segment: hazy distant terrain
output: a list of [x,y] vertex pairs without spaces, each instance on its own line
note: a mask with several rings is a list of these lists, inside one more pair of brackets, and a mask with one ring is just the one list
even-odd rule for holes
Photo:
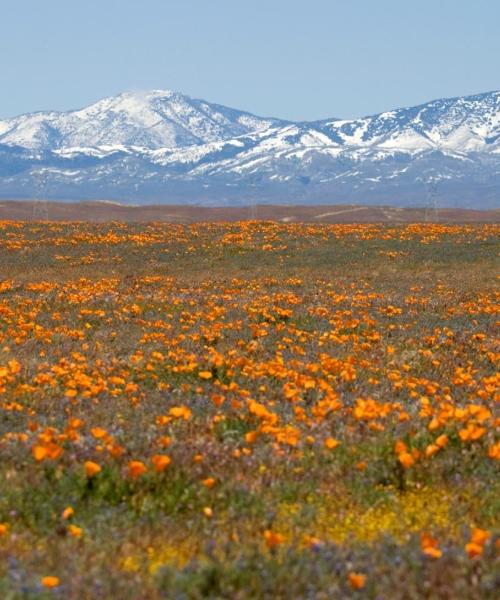
[[11,220],[32,221],[36,220],[104,222],[108,221],[147,222],[159,221],[184,223],[253,220],[276,221],[284,223],[304,222],[317,223],[404,223],[416,222],[473,223],[500,222],[500,209],[492,210],[447,209],[401,208],[386,206],[333,205],[321,205],[306,206],[294,205],[263,205],[232,207],[208,207],[189,205],[153,205],[133,206],[108,201],[66,202],[0,201],[0,220]]
[[498,207],[500,195],[500,92],[433,101],[416,107],[404,108],[354,120],[331,119],[309,122],[294,122],[258,116],[169,91],[156,90],[142,93],[126,93],[102,100],[84,109],[67,112],[39,112],[0,121],[0,198],[39,198],[73,200],[106,198],[137,204],[198,204],[216,206],[246,205],[253,202],[280,204],[359,204],[403,206],[433,206],[482,209]]

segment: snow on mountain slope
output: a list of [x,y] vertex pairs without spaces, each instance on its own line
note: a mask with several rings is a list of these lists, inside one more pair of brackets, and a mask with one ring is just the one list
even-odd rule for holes
[[426,204],[430,183],[439,185],[439,202],[443,205],[479,207],[500,206],[500,91],[468,97],[440,100],[353,120],[328,119],[323,121],[294,123],[260,117],[171,92],[154,91],[143,93],[128,93],[102,100],[85,109],[64,113],[35,113],[0,122],[0,197],[107,198],[137,202],[186,202],[236,204],[250,201],[321,202],[382,202],[401,205]]
[[281,121],[257,117],[248,113],[199,100],[174,92],[159,90],[141,93],[123,93],[118,96],[104,99],[84,109],[63,113],[50,112],[30,114],[0,122],[0,143],[15,145],[43,151],[74,147],[92,147],[106,145],[131,145],[150,148],[168,147],[173,148],[216,141],[245,134],[252,131],[266,128]]
[[391,111],[360,119],[348,121],[323,121],[313,124],[337,143],[346,146],[370,146],[377,145],[384,148],[392,148],[416,152],[431,149],[446,149],[464,152],[487,149],[500,132],[500,92],[491,92],[474,96],[433,101],[423,105]]

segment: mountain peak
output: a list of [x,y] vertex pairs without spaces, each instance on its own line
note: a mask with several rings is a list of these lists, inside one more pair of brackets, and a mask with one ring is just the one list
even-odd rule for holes
[[174,148],[206,143],[239,136],[266,128],[281,121],[259,117],[252,114],[196,99],[180,93],[168,90],[150,90],[145,91],[130,91],[102,99],[82,109],[66,112],[43,112],[20,116],[0,123],[0,143],[20,146],[42,151],[78,147],[92,147],[106,145],[140,146],[153,149],[160,148]]

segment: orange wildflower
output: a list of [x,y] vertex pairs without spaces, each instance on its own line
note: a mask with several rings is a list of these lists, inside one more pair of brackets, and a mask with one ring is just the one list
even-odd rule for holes
[[279,545],[283,544],[286,540],[285,536],[279,533],[273,531],[269,529],[266,529],[263,534],[266,544],[268,548],[273,549]]
[[64,509],[61,515],[62,520],[66,520],[70,518],[74,515],[74,509],[70,506],[68,506],[68,507]]
[[155,471],[159,473],[165,470],[167,466],[171,463],[171,460],[169,456],[165,455],[154,455],[151,460],[154,466]]
[[54,588],[60,585],[60,580],[58,577],[52,576],[46,576],[41,579],[41,581],[42,585],[47,588]]
[[430,535],[425,532],[421,534],[421,548],[423,553],[427,556],[434,558],[439,558],[442,556],[442,552],[438,546],[438,541]]
[[483,545],[486,543],[491,536],[491,532],[478,528],[473,528],[471,535],[471,541],[476,544]]
[[428,458],[432,456],[438,452],[439,451],[439,447],[435,444],[430,444],[426,447],[425,452],[425,454]]
[[47,457],[47,449],[43,446],[39,445],[35,445],[32,449],[32,453],[35,460],[39,462],[43,460]]
[[403,465],[403,467],[407,469],[414,465],[415,461],[413,455],[407,452],[402,452],[398,457],[399,462]]
[[399,440],[395,443],[395,447],[394,449],[396,454],[401,454],[405,452],[407,452],[407,446],[403,441]]
[[483,554],[484,546],[488,540],[491,536],[491,532],[478,528],[473,528],[471,532],[471,537],[470,542],[465,545],[465,549],[469,558],[472,559],[480,557]]
[[128,463],[128,473],[130,477],[135,479],[141,476],[147,472],[147,467],[141,461],[133,460]]
[[446,434],[442,434],[436,439],[435,443],[439,448],[443,448],[448,444],[449,440],[448,436]]
[[366,582],[366,576],[363,574],[354,572],[350,572],[348,575],[348,579],[349,583],[353,589],[360,589],[364,587]]
[[105,437],[107,435],[107,431],[105,429],[98,427],[96,427],[91,429],[91,433],[93,437],[97,439],[101,439]]
[[257,438],[258,434],[258,432],[256,431],[250,431],[245,434],[245,439],[246,443],[251,444],[255,442]]
[[489,459],[490,458],[496,460],[500,460],[500,441],[495,444],[489,447],[488,452]]
[[475,425],[470,423],[466,428],[460,430],[459,433],[460,440],[464,442],[471,441],[476,441],[482,437],[486,432],[486,428]]
[[332,437],[328,437],[325,441],[325,447],[331,450],[335,448],[339,445],[340,445],[340,441],[337,440]]
[[303,538],[303,542],[307,547],[312,548],[320,546],[324,543],[321,539],[311,535],[304,535]]
[[483,553],[483,546],[472,542],[470,542],[465,545],[465,549],[469,558],[472,559],[479,558]]
[[192,416],[192,412],[189,408],[184,406],[179,406],[181,407],[172,407],[169,412],[169,415],[176,418],[181,418],[185,420],[190,420]]
[[82,537],[83,529],[75,525],[71,524],[68,527],[68,532],[69,532],[71,536],[78,538]]
[[87,477],[90,478],[94,477],[95,475],[99,473],[102,469],[100,465],[92,461],[86,461],[84,464],[85,472]]

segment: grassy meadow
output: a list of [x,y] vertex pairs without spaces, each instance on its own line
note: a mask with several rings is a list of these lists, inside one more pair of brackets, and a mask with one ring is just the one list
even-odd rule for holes
[[0,598],[127,599],[275,598],[498,599],[500,584],[500,481],[498,299],[499,225],[310,225],[257,222],[195,224],[35,223],[0,221]]

